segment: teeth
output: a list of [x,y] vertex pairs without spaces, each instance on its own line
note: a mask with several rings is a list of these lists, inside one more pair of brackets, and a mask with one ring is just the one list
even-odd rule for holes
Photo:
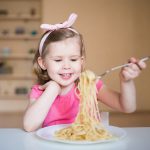
[[69,74],[62,74],[63,76],[68,77],[71,75]]
[[71,74],[69,73],[65,73],[60,75],[65,79],[69,79],[71,76]]

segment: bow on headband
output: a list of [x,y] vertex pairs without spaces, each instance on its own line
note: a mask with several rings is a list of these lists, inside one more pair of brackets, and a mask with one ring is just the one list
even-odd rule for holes
[[73,13],[69,16],[68,20],[60,24],[50,25],[52,24],[42,24],[40,27],[45,30],[47,31],[51,31],[56,30],[62,28],[67,28],[71,27],[74,23],[77,17],[78,16],[74,13]]
[[49,24],[42,24],[40,27],[45,31],[49,31],[49,32],[45,34],[41,40],[39,48],[39,52],[41,56],[43,45],[46,39],[51,32],[55,30],[63,28],[67,28],[75,32],[77,32],[75,30],[70,28],[74,23],[77,17],[77,14],[73,13],[69,16],[68,20],[62,23],[53,25]]

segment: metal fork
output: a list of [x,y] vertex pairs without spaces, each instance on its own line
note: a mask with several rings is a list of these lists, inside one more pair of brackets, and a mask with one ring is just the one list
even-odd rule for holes
[[[109,73],[116,70],[130,65],[132,63],[125,63],[127,64],[120,65],[107,70],[103,73],[102,74],[97,76],[98,79],[99,77],[99,79],[103,77]],[[148,57],[145,57],[139,60],[142,61],[146,61],[150,59],[150,56],[146,56]]]

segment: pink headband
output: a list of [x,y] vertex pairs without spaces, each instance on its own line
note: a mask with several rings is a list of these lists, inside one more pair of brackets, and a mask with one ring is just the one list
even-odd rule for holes
[[51,32],[58,29],[67,28],[70,30],[75,31],[73,32],[79,33],[77,31],[71,28],[70,28],[74,23],[77,17],[77,14],[73,13],[69,16],[68,20],[60,24],[50,25],[52,24],[43,24],[40,26],[43,30],[44,28],[44,31],[48,31],[43,37],[40,42],[39,49],[40,56],[42,53],[42,51],[43,45],[46,39]]

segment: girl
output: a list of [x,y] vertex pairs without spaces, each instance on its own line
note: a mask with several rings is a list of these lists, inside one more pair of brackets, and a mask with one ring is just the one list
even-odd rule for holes
[[[76,30],[71,27],[78,16],[75,14],[71,14],[68,20],[61,24],[51,25],[43,24],[41,27],[47,31],[43,36],[40,41],[39,48],[35,55],[34,62],[34,69],[36,74],[38,78],[38,84],[34,85],[31,91],[30,96],[30,102],[24,116],[24,129],[29,132],[34,131],[41,127],[44,127],[57,124],[65,124],[74,122],[74,121],[79,109],[79,100],[75,92],[76,87],[78,79],[81,73],[84,69],[85,53],[83,41],[82,36]],[[138,61],[134,58],[131,58],[130,61],[131,62],[129,66],[122,69],[120,75],[120,82],[121,92],[119,93],[110,89],[104,85],[102,81],[98,79],[96,86],[98,90],[97,99],[110,107],[115,109],[119,111],[129,113],[135,111],[136,107],[136,94],[133,79],[140,75],[141,70],[147,66],[144,62]]]

